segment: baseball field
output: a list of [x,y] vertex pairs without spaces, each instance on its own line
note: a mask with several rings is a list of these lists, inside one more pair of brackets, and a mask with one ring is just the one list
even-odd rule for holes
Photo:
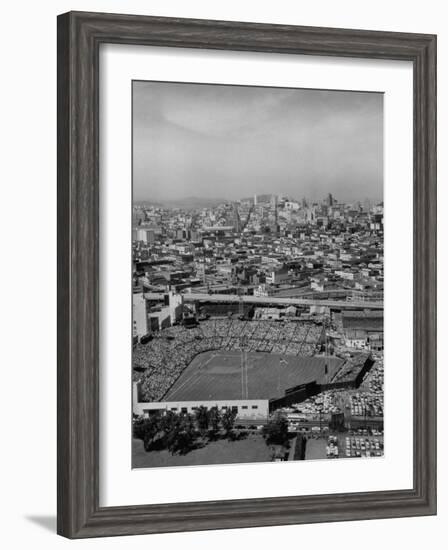
[[226,400],[255,399],[267,399],[281,397],[287,388],[314,381],[323,383],[330,379],[341,366],[343,362],[340,358],[316,356],[305,357],[256,352],[257,353],[243,353],[236,351],[219,350],[202,353],[196,356],[164,397],[164,401]]

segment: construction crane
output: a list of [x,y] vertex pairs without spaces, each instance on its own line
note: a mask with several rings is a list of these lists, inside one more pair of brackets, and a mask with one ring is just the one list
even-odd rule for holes
[[241,282],[238,282],[237,292],[238,300],[238,314],[240,319],[244,319],[244,303],[243,299],[244,291],[242,287],[241,286]]

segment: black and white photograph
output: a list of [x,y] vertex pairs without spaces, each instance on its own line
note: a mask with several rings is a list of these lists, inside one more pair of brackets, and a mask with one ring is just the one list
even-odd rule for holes
[[319,550],[386,549],[396,540],[405,550],[443,549],[448,517],[448,474],[443,465],[448,452],[444,421],[448,414],[448,369],[436,361],[448,329],[446,276],[448,221],[448,185],[436,185],[448,177],[448,30],[443,2],[380,1],[370,6],[353,0],[309,2],[114,1],[21,2],[2,5],[2,128],[5,136],[2,161],[2,347],[2,537],[4,549],[97,550],[161,548],[165,550],[277,550],[285,544]]
[[132,82],[132,159],[133,183],[132,252],[133,360],[132,364],[133,418],[132,467],[137,468],[328,459],[378,458],[384,455],[383,271],[383,93],[347,91],[147,81]]

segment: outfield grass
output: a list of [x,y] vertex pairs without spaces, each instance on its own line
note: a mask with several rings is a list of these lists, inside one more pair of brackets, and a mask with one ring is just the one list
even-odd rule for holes
[[259,434],[249,435],[246,439],[235,441],[231,441],[223,439],[213,442],[208,443],[205,447],[194,450],[185,455],[172,455],[168,450],[145,452],[142,440],[133,439],[132,456],[132,468],[139,468],[162,467],[221,464],[264,462],[271,462],[272,451]]

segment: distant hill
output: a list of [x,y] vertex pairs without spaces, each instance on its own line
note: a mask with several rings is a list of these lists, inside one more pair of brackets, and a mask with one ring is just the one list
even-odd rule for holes
[[170,208],[197,209],[200,208],[208,208],[216,206],[227,201],[222,198],[211,199],[207,198],[195,197],[185,197],[183,198],[166,200],[150,201],[135,201],[133,206],[140,205],[145,205],[160,206]]

